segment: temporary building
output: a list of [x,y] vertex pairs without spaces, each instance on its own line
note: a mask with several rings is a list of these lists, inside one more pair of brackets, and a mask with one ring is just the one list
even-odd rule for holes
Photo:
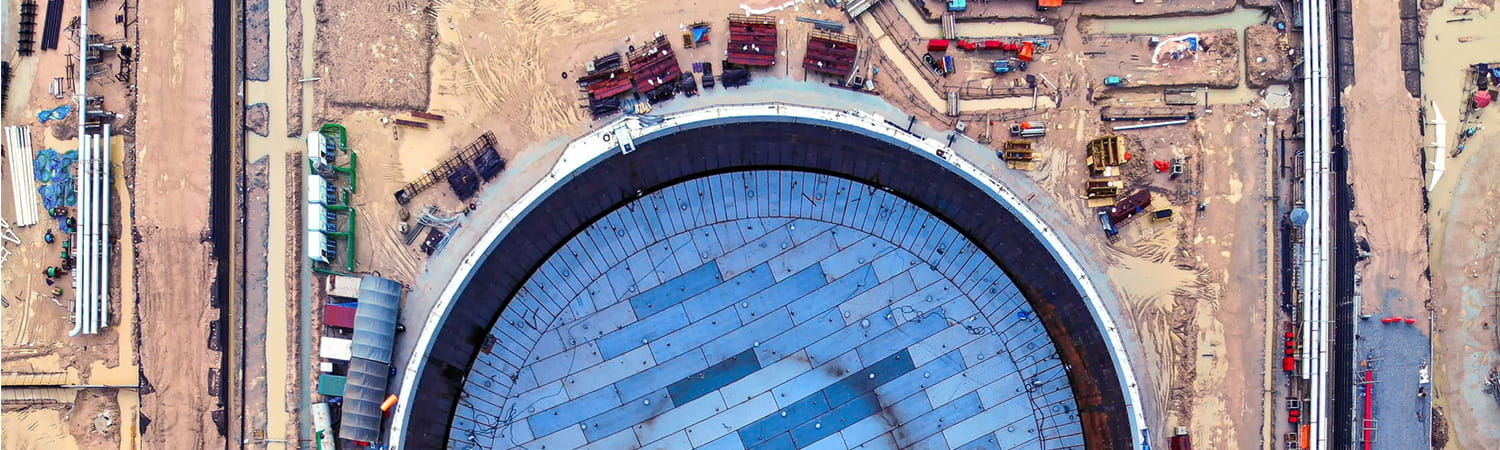
[[352,355],[352,341],[348,339],[329,337],[325,336],[320,339],[320,352],[319,354],[321,358],[341,361],[348,361]]
[[326,305],[324,308],[324,323],[329,326],[352,329],[354,325],[356,313],[356,309],[353,307],[334,305]]

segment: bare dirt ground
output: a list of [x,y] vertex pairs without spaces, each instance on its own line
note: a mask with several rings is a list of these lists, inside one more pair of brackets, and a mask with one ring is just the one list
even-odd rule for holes
[[[326,0],[322,6],[324,26],[342,30],[338,33],[319,33],[319,45],[324,79],[319,82],[327,92],[326,99],[334,106],[407,110],[424,108],[427,103],[433,19],[421,6],[424,2],[413,0],[385,0],[374,2],[363,0]],[[361,12],[378,13],[379,21],[375,22]],[[339,51],[327,51],[333,47]]]
[[1247,81],[1249,87],[1259,89],[1274,84],[1283,84],[1291,81],[1293,74],[1293,66],[1288,51],[1293,47],[1293,43],[1289,42],[1288,35],[1276,30],[1272,25],[1259,25],[1246,28],[1245,34]]
[[[1434,324],[1433,385],[1435,389],[1433,420],[1435,448],[1477,449],[1492,448],[1500,439],[1500,429],[1488,425],[1500,421],[1500,385],[1491,380],[1500,377],[1500,264],[1500,244],[1495,241],[1500,230],[1500,196],[1491,174],[1500,169],[1500,128],[1489,125],[1467,141],[1467,150],[1447,160],[1447,170],[1431,193],[1429,214],[1432,302]],[[1464,127],[1495,123],[1496,113],[1491,106],[1468,116],[1460,112],[1473,85],[1462,75],[1468,64],[1497,61],[1493,54],[1473,50],[1500,37],[1491,1],[1427,2],[1423,6],[1436,9],[1428,15],[1423,45],[1423,100],[1430,119],[1433,108],[1440,108],[1446,120],[1449,146]],[[1428,127],[1427,141],[1434,140],[1435,127]],[[1428,160],[1435,151],[1429,145]]]
[[[1239,60],[1241,54],[1237,29],[1197,32],[1200,51],[1183,51],[1180,58],[1174,59],[1168,50],[1157,52],[1158,46],[1151,45],[1152,36],[1089,35],[1085,38],[1083,48],[1087,58],[1085,64],[1091,72],[1106,74],[1100,76],[1122,76],[1125,87],[1156,86],[1205,86],[1223,88],[1234,88],[1240,83]],[[1171,45],[1166,42],[1169,36],[1161,36],[1163,45]],[[1158,53],[1155,62],[1152,53]]]
[[1356,226],[1357,235],[1368,241],[1372,253],[1356,268],[1363,276],[1362,294],[1364,298],[1362,313],[1373,314],[1415,315],[1426,310],[1429,289],[1426,275],[1411,268],[1427,266],[1423,166],[1420,149],[1423,145],[1418,124],[1418,102],[1406,92],[1401,77],[1390,74],[1389,68],[1399,68],[1399,12],[1391,8],[1368,8],[1354,21],[1356,34],[1365,38],[1356,40],[1356,82],[1344,95],[1348,127],[1347,139],[1350,150],[1350,179],[1354,189],[1355,208],[1351,220]]
[[210,194],[209,178],[210,122],[202,119],[210,116],[212,11],[209,4],[144,2],[139,6],[140,49],[136,189],[154,194],[137,200],[135,235],[141,270],[133,284],[140,298],[142,370],[156,391],[142,396],[142,414],[152,421],[143,431],[145,445],[152,448],[210,448],[226,445],[211,417],[211,412],[223,406],[206,393],[210,367],[217,365],[218,354],[205,350],[210,322],[219,315],[210,305],[215,267],[211,254],[208,215],[184,212],[208,211]]

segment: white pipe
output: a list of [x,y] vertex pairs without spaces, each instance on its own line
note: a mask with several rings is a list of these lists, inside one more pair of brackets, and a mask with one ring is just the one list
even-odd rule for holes
[[100,309],[99,314],[101,326],[108,327],[110,302],[109,291],[109,272],[110,268],[109,253],[110,245],[109,236],[110,204],[112,179],[110,177],[112,166],[110,128],[106,123],[102,129],[101,190],[100,188],[101,212],[99,219],[101,225],[100,252],[100,264],[101,272],[100,281],[101,289],[99,293],[100,299]]
[[1445,171],[1446,153],[1446,127],[1447,123],[1440,112],[1438,106],[1434,100],[1431,103],[1433,113],[1435,117],[1430,123],[1434,126],[1435,136],[1433,162],[1433,170],[1428,188],[1429,192],[1433,191],[1441,178]]
[[82,231],[81,237],[85,245],[75,256],[79,261],[87,261],[88,265],[80,278],[84,289],[87,320],[85,334],[97,334],[95,294],[93,281],[95,266],[94,260],[90,257],[95,251],[95,232],[92,218],[95,205],[97,201],[94,195],[94,165],[96,158],[97,141],[95,136],[89,135],[86,147],[88,158],[87,163],[80,167],[80,175],[84,180],[85,192],[80,194],[88,197],[88,204],[78,209],[77,221]]
[[[86,193],[86,168],[88,156],[87,147],[88,135],[79,135],[78,140],[78,148],[77,175],[75,179],[75,189],[77,197],[77,210],[81,212],[69,239],[73,243],[70,252],[77,254],[82,254],[86,247],[86,240],[83,236],[85,231],[85,223],[82,219],[81,213],[86,207],[88,200]],[[88,262],[85,258],[77,258],[78,263],[73,267],[72,278],[75,297],[75,309],[76,332],[69,335],[88,334],[88,314],[86,286],[82,281],[85,276]]]
[[1120,131],[1151,128],[1174,125],[1186,124],[1188,120],[1175,120],[1171,121],[1144,124],[1128,125],[1113,127],[1112,130],[1116,131]]
[[99,180],[100,144],[98,136],[91,136],[90,140],[89,189],[90,204],[83,216],[89,227],[89,233],[87,237],[89,244],[89,252],[82,256],[90,260],[90,267],[87,280],[89,289],[90,318],[91,334],[97,334],[100,329],[100,322],[98,314],[100,298],[98,276],[100,270],[97,256],[99,252],[99,227],[97,211],[99,210],[100,199],[98,195]]
[[84,191],[79,194],[87,197],[88,203],[78,208],[77,221],[82,232],[80,235],[85,245],[77,252],[76,257],[79,261],[87,261],[87,265],[80,277],[85,299],[87,321],[84,334],[97,334],[95,297],[93,279],[95,265],[94,260],[90,257],[94,252],[94,232],[92,218],[92,212],[96,201],[93,190],[94,178],[94,165],[96,150],[96,140],[94,136],[90,135],[86,146],[87,160],[80,168],[80,175],[83,179]]

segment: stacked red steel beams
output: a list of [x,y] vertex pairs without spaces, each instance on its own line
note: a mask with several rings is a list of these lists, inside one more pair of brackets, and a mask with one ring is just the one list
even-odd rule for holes
[[770,66],[774,64],[778,43],[776,19],[768,16],[733,14],[729,16],[730,39],[728,46],[728,62],[747,66]]
[[659,36],[629,54],[629,61],[633,76],[635,89],[640,93],[645,94],[665,86],[670,86],[678,80],[682,74],[680,66],[668,40],[663,36]]
[[806,56],[803,61],[803,68],[809,71],[841,77],[848,76],[852,71],[858,51],[858,45],[853,36],[816,30],[809,37]]
[[603,100],[629,91],[633,86],[630,72],[625,67],[617,53],[612,53],[594,60],[594,71],[577,79],[579,83],[586,86],[590,96],[595,100]]

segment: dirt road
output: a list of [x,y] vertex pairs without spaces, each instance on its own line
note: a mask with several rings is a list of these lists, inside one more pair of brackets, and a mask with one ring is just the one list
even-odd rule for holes
[[204,348],[209,338],[209,322],[217,318],[219,312],[210,306],[215,269],[211,253],[208,212],[210,199],[211,103],[211,78],[212,6],[206,2],[142,2],[139,6],[139,48],[136,189],[147,194],[137,197],[135,229],[140,270],[134,284],[139,293],[141,325],[141,365],[155,392],[141,395],[141,413],[152,421],[144,430],[144,445],[149,448],[222,448],[224,440],[212,421],[211,412],[220,407],[204,385],[219,355]]
[[1401,9],[1381,7],[1356,8],[1353,21],[1355,81],[1342,95],[1347,121],[1346,141],[1350,154],[1348,176],[1353,188],[1354,207],[1350,217],[1358,241],[1366,242],[1370,253],[1355,263],[1359,313],[1379,316],[1417,317],[1419,326],[1385,326],[1372,320],[1357,324],[1356,361],[1367,358],[1377,360],[1376,377],[1385,381],[1374,386],[1372,416],[1381,423],[1373,438],[1378,448],[1421,448],[1430,442],[1426,397],[1417,398],[1419,371],[1430,358],[1427,303],[1431,293],[1426,273],[1415,269],[1428,266],[1421,132],[1417,101],[1405,88],[1401,57]]

